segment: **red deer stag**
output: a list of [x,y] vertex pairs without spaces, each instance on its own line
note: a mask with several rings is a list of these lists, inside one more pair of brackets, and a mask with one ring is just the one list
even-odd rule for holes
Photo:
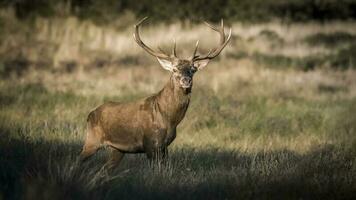
[[163,89],[156,94],[138,101],[127,103],[108,102],[98,107],[89,114],[87,118],[87,133],[85,142],[81,155],[81,159],[84,160],[95,153],[99,148],[105,145],[109,147],[111,151],[110,157],[106,165],[111,168],[119,164],[125,153],[145,153],[150,160],[162,160],[168,153],[167,148],[176,137],[176,127],[184,117],[190,102],[190,96],[192,85],[192,79],[195,72],[202,69],[208,64],[210,60],[218,56],[228,43],[231,37],[231,27],[227,38],[225,37],[223,21],[221,21],[221,27],[216,27],[207,23],[210,28],[219,33],[220,37],[220,46],[205,55],[197,55],[198,43],[197,41],[193,55],[190,59],[181,59],[177,57],[175,42],[171,55],[161,52],[156,52],[145,44],[141,39],[139,33],[139,26],[148,18],[146,17],[135,25],[134,38],[138,45],[157,59],[162,67],[172,73],[170,79]]

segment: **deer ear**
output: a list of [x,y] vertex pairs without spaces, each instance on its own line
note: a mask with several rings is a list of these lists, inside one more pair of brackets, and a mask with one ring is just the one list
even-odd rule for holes
[[194,66],[199,70],[200,70],[207,66],[210,60],[211,59],[205,59],[203,60],[199,60],[194,62]]
[[157,59],[162,67],[167,70],[169,71],[173,71],[174,65],[173,67],[173,63],[169,60],[164,59],[160,58],[157,57]]

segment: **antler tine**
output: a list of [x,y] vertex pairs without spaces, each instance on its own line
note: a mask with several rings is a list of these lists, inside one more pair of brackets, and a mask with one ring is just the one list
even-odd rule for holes
[[198,49],[199,41],[199,39],[196,43],[195,48],[193,54],[192,59],[196,58],[196,54]]
[[224,37],[220,37],[224,39],[223,42],[221,39],[220,41],[221,45],[224,41],[225,42],[225,36],[224,27],[224,23],[222,18],[221,21],[221,35],[223,35]]
[[174,38],[173,42],[174,40],[174,43],[172,51],[172,55],[175,57],[177,57],[176,50],[176,41]]
[[205,24],[212,29],[216,31],[218,31],[220,30],[216,27],[212,25],[206,21],[204,21]]
[[157,48],[162,54],[166,54],[166,53],[159,45]]
[[213,51],[213,49],[209,50],[209,52],[207,54],[207,56],[211,56],[210,55]]
[[[212,59],[219,55],[221,52],[225,47],[227,45],[231,38],[232,33],[232,29],[230,27],[229,34],[226,40],[225,41],[225,36],[223,31],[219,31],[220,35],[220,46],[213,51],[211,49],[208,54],[205,56],[200,57],[200,56],[196,58],[193,58],[194,61],[208,59]],[[217,29],[218,28],[214,27],[213,30]],[[222,23],[222,30],[223,28],[223,21]]]
[[139,46],[143,48],[145,51],[154,56],[160,58],[168,59],[171,58],[167,55],[163,53],[156,52],[150,48],[145,44],[144,43],[141,39],[139,33],[139,28],[142,23],[146,20],[148,19],[148,17],[144,17],[143,19],[138,22],[138,23],[134,25],[135,31],[133,35],[135,40]]
[[205,21],[204,22],[207,26],[220,34],[220,44],[223,44],[225,41],[224,25],[223,19],[221,19],[221,26],[219,27],[217,27]]

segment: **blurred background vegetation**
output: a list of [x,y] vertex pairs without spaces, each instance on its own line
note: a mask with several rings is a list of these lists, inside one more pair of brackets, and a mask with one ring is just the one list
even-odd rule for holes
[[[310,70],[326,66],[336,69],[356,68],[356,53],[355,34],[351,29],[356,16],[356,1],[350,0],[231,0],[224,1],[216,0],[207,1],[199,0],[194,1],[180,0],[146,0],[142,1],[128,0],[0,0],[0,46],[0,72],[25,70],[31,65],[62,68],[72,70],[81,66],[86,69],[96,65],[105,66],[109,63],[140,63],[141,59],[131,50],[127,51],[125,47],[135,45],[127,42],[132,32],[132,25],[144,16],[150,16],[150,21],[148,25],[159,32],[168,31],[168,36],[163,37],[159,44],[166,47],[173,37],[199,37],[197,30],[192,30],[193,26],[199,25],[204,20],[216,22],[224,18],[227,24],[238,26],[234,29],[249,29],[249,33],[238,33],[234,30],[233,41],[235,45],[241,45],[234,52],[230,51],[227,55],[239,59],[248,58],[264,65],[282,68],[287,68],[291,67],[303,70]],[[252,25],[257,25],[260,32],[254,35],[248,34],[255,29]],[[179,30],[188,30],[180,35],[175,32]],[[288,49],[294,49],[294,53],[287,53]],[[200,35],[200,37],[211,37],[211,35]],[[188,41],[182,46],[187,49]],[[92,58],[84,61],[83,57]],[[269,24],[269,27],[264,26],[260,24]],[[204,29],[198,32],[204,34]],[[123,39],[124,33],[128,38]]]
[[[118,199],[235,199],[356,199],[356,1],[352,0],[189,0],[0,0],[0,199]],[[127,155],[120,166],[112,175],[101,169],[107,155],[103,150],[84,165],[77,160],[85,135],[85,120],[89,111],[107,101],[127,102],[136,100],[158,92],[169,79],[170,74],[161,68],[155,59],[143,51],[132,39],[133,25],[144,16],[151,16],[141,30],[142,40],[153,48],[160,46],[167,51],[172,47],[172,39],[177,38],[178,57],[191,56],[196,40],[200,40],[199,54],[207,52],[218,44],[218,35],[203,24],[203,20],[218,22],[222,17],[233,32],[231,41],[219,56],[195,76],[190,108],[178,129],[177,138],[170,147],[170,160],[167,166],[158,170],[149,166],[144,155]]]
[[329,20],[347,20],[356,18],[356,2],[352,0],[228,0],[224,1],[218,0],[211,0],[209,1],[199,0],[192,1],[186,0],[103,0],[99,1],[95,0],[1,0],[1,7],[14,7],[16,12],[16,16],[22,19],[35,16],[50,17],[72,14],[82,19],[90,19],[98,23],[109,23],[126,12],[131,12],[139,17],[150,16],[157,21],[190,20],[197,22],[202,19],[212,21],[216,21],[222,18],[247,22],[265,22],[275,19],[279,19],[290,22],[314,20],[322,22]]

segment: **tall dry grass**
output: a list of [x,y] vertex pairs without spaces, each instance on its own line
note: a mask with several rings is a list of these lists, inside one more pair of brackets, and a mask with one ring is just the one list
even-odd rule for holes
[[[311,23],[303,24],[285,24],[275,23],[255,25],[232,24],[234,34],[231,42],[220,57],[211,62],[207,68],[197,73],[195,77],[191,104],[186,116],[178,128],[177,138],[170,148],[170,159],[168,165],[159,170],[149,165],[143,155],[128,155],[118,169],[112,175],[101,169],[107,155],[102,150],[86,164],[80,164],[77,159],[85,133],[85,120],[89,111],[107,101],[135,101],[159,91],[171,75],[162,69],[155,60],[137,47],[132,38],[132,27],[124,30],[115,30],[106,26],[99,27],[89,22],[79,21],[75,18],[57,19],[37,19],[32,27],[10,17],[6,24],[7,30],[1,36],[1,53],[0,108],[0,197],[8,198],[79,199],[113,199],[120,197],[129,199],[186,198],[206,199],[245,198],[336,198],[340,197],[353,198],[356,181],[355,152],[356,73],[354,69],[336,70],[316,61],[314,70],[299,68],[306,63],[293,59],[323,55],[330,58],[341,49],[350,46],[350,39],[338,42],[336,46],[324,45],[310,45],[305,38],[321,33],[333,39],[335,33],[345,32],[348,39],[354,35],[354,23],[338,22],[323,25]],[[173,38],[177,39],[180,56],[189,56],[196,40],[200,39],[202,53],[213,47],[218,43],[217,35],[204,26],[175,23],[171,25],[143,26],[142,39],[153,47],[159,45],[169,50]],[[20,74],[10,70],[20,65]],[[12,12],[3,14],[2,18],[10,16]]]

